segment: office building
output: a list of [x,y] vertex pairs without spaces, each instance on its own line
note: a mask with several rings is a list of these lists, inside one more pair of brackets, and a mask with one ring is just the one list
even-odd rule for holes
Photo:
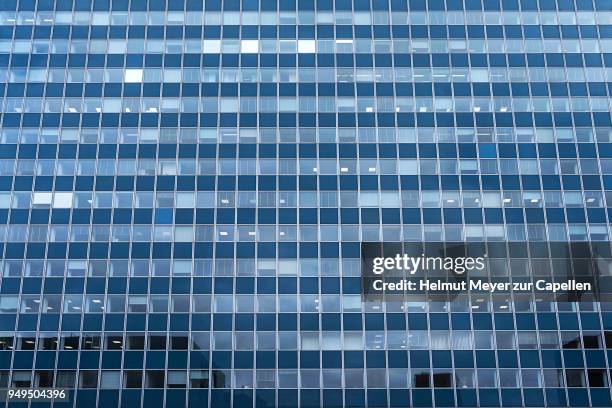
[[[612,305],[606,302],[497,302],[493,299],[445,302],[362,302],[360,287],[360,242],[486,241],[524,243],[532,242],[609,241],[612,200],[612,1],[603,0],[1,0],[0,5],[0,266],[0,389],[68,389],[68,398],[55,401],[53,407],[207,407],[610,406]],[[52,405],[40,398],[31,407]]]

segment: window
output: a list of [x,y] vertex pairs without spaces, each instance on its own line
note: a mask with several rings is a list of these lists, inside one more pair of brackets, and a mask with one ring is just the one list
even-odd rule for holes
[[72,208],[73,197],[73,193],[55,193],[53,201],[53,207],[56,208]]
[[51,205],[52,199],[52,193],[49,193],[35,192],[33,196],[32,204],[36,206],[36,205],[43,206],[47,205]]
[[125,72],[124,82],[129,83],[139,83],[143,81],[143,70],[141,69],[126,69]]
[[4,295],[0,296],[0,312],[5,313],[16,313],[18,309],[18,301],[19,301],[17,296],[13,296]]
[[56,377],[55,387],[60,388],[73,388],[75,384],[76,378],[76,373],[73,371],[58,370]]
[[28,371],[15,371],[13,372],[12,381],[12,387],[17,388],[27,388],[31,386],[31,373]]
[[189,375],[190,379],[190,388],[209,388],[209,372],[202,370],[191,370]]
[[120,389],[120,371],[103,371],[101,374],[100,387],[104,389],[116,389],[114,390]]
[[96,388],[98,384],[98,371],[90,370],[80,371],[79,380],[79,388]]
[[565,371],[566,375],[566,383],[568,387],[575,387],[582,388],[586,386],[584,372],[583,370],[573,369],[569,369]]
[[166,335],[161,334],[159,335],[150,335],[149,338],[149,342],[148,342],[150,351],[151,350],[166,350]]
[[221,49],[221,41],[219,40],[203,40],[203,52],[205,53],[212,54],[216,54],[220,53]]
[[314,40],[298,40],[298,53],[315,53],[315,47],[316,41]]
[[124,372],[124,387],[127,388],[141,388],[142,386],[142,379],[143,375],[142,371],[129,370]]
[[242,40],[241,43],[241,53],[258,53],[259,51],[259,41],[257,40]]

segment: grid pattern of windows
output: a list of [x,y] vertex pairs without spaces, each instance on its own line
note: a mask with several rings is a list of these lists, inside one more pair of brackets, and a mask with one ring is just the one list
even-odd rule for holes
[[[498,300],[485,296],[448,302],[363,302],[360,293],[360,241],[510,241],[528,246],[533,241],[610,241],[612,210],[612,1],[602,0],[0,0],[0,388],[60,388],[69,390],[69,398],[53,407],[204,407],[611,406],[612,304],[601,302],[560,303]],[[524,268],[519,258],[508,270]]]

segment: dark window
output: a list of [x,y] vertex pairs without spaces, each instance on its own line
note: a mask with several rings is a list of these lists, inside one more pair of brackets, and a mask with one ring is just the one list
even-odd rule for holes
[[149,338],[149,349],[154,350],[166,350],[166,336],[164,335],[151,335]]
[[96,388],[97,386],[98,375],[98,371],[91,371],[87,370],[89,371],[82,371],[80,372],[80,376],[79,387],[82,388]]
[[127,388],[141,388],[142,386],[142,372],[140,371],[126,371],[124,374],[124,387]]
[[129,350],[144,350],[145,340],[145,339],[144,335],[128,335],[127,340],[127,345]]
[[607,387],[608,383],[606,373],[606,371],[602,369],[590,369],[587,371],[588,375],[589,387]]
[[577,370],[569,369],[571,370],[566,370],[566,382],[568,387],[585,387],[585,381],[584,374],[583,370]]
[[430,377],[429,373],[420,373],[414,375],[414,386],[417,388],[428,388],[431,386],[430,383]]
[[435,373],[433,375],[434,387],[439,388],[449,388],[452,386],[452,382],[451,375],[450,373]]
[[165,376],[165,372],[160,370],[153,371],[146,371],[146,388],[164,388],[165,383],[164,380]]

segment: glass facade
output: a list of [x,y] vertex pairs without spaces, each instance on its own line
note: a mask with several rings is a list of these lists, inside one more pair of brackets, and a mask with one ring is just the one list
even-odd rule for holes
[[0,388],[69,389],[68,401],[55,401],[54,407],[206,407],[611,406],[612,303],[496,302],[492,297],[453,302],[362,302],[360,291],[360,241],[609,241],[612,200],[612,4],[611,0],[1,0],[0,5]]

